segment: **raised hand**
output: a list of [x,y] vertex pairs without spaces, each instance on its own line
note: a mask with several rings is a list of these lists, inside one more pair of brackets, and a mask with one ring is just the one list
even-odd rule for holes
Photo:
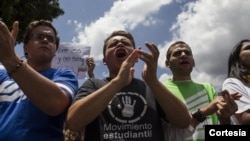
[[16,39],[18,32],[19,28],[18,30],[18,21],[14,22],[12,31],[9,31],[8,26],[7,28],[6,24],[1,21],[0,22],[0,60],[1,62],[8,59],[8,57],[13,56],[14,53],[15,55],[15,50],[14,50]]
[[86,61],[88,69],[87,72],[88,70],[88,74],[90,78],[94,78],[96,76],[94,74],[95,62],[93,58],[94,57],[87,57]]
[[242,96],[238,93],[235,93],[230,95],[228,91],[226,90],[225,90],[221,92],[221,96],[218,96],[217,99],[217,103],[216,105],[218,109],[216,113],[217,113],[217,115],[221,118],[228,118],[238,110],[238,107],[236,103],[235,104],[235,100],[237,100]]
[[158,63],[159,51],[156,45],[152,43],[147,43],[145,44],[150,51],[150,53],[145,52],[141,50],[140,51],[140,59],[144,61],[145,63],[144,67],[142,71],[142,77],[145,81],[147,83],[151,82],[157,79],[157,67]]
[[124,60],[121,66],[118,74],[115,79],[116,79],[124,86],[128,85],[131,81],[134,76],[134,65],[137,61],[139,56],[139,52],[138,49],[136,49],[126,58],[128,59]]

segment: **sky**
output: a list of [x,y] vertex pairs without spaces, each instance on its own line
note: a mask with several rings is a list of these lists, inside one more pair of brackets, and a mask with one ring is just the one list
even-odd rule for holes
[[[163,0],[74,0],[70,1],[66,0],[60,0],[60,7],[64,10],[65,14],[53,20],[53,24],[58,30],[61,42],[72,43],[81,43],[91,46],[90,56],[94,57],[96,64],[94,72],[97,78],[105,78],[108,74],[107,68],[102,62],[103,55],[102,53],[103,41],[113,30],[125,30],[131,32],[135,39],[137,47],[142,47],[142,49],[148,51],[144,44],[149,41],[156,44],[160,51],[160,56],[158,62],[158,68],[157,75],[160,81],[164,81],[172,76],[169,69],[165,67],[166,52],[170,44],[178,40],[184,41],[190,45],[193,51],[195,62],[195,66],[191,75],[193,80],[199,82],[208,82],[213,84],[219,92],[222,84],[226,77],[227,71],[227,62],[229,54],[234,45],[242,39],[250,39],[250,31],[249,27],[250,20],[249,16],[250,10],[250,4],[249,0]],[[141,78],[141,71],[144,64],[141,60],[135,64],[135,77]],[[17,53],[23,57],[22,46],[16,48]],[[84,80],[79,81],[81,84]]]

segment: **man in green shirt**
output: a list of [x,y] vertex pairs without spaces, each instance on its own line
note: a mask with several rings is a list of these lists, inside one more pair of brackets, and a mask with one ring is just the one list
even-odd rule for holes
[[[209,83],[202,83],[193,81],[191,77],[191,73],[195,63],[193,56],[192,51],[188,44],[182,41],[177,41],[170,46],[168,50],[165,63],[166,67],[170,69],[173,75],[173,77],[164,82],[164,85],[174,94],[185,103],[189,110],[192,116],[192,121],[190,126],[186,129],[176,129],[176,132],[166,133],[166,140],[177,141],[181,140],[196,141],[201,141],[205,140],[205,130],[204,125],[208,124],[212,125],[221,124],[230,124],[230,117],[238,108],[234,101],[235,99],[239,99],[240,95],[236,93],[231,96],[227,91],[220,92],[221,96],[219,96],[214,87]],[[173,128],[170,124],[166,124],[166,126],[170,126]]]

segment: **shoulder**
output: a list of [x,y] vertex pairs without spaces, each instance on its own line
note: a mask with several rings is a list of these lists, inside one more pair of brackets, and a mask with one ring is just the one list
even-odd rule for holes
[[88,78],[82,85],[81,88],[82,86],[82,88],[91,86],[95,88],[96,89],[100,88],[101,87],[109,82],[109,80],[105,79],[92,78]]
[[247,89],[247,85],[246,87],[239,79],[235,78],[228,78],[223,82],[222,89],[226,89],[231,92],[237,91],[241,91]]
[[229,84],[232,83],[230,84],[234,83],[238,84],[242,84],[242,83],[239,79],[235,78],[228,78],[224,80],[223,85],[228,84]]
[[137,78],[133,78],[133,81],[140,83],[146,83],[142,80]]
[[103,85],[109,82],[110,81],[105,78],[104,79],[90,78],[89,78],[87,81],[94,83],[94,84]]
[[239,79],[235,78],[229,78],[225,79],[225,81],[223,83],[222,88],[225,89],[229,89],[236,88],[234,89],[241,87],[242,87],[243,89],[244,85]]
[[164,85],[173,85],[174,84],[172,78],[171,80],[170,78],[162,82]]
[[68,75],[72,75],[76,76],[76,75],[71,69],[63,68],[56,69],[54,68],[50,68],[50,69],[39,71],[39,73],[43,74],[41,75],[49,76],[54,75],[52,76],[61,75],[59,76],[63,75],[61,76]]
[[131,81],[131,85],[137,85],[139,87],[144,86],[145,88],[146,84],[143,80],[137,78],[133,78],[132,83]]
[[50,70],[58,73],[65,73],[70,74],[74,74],[76,73],[72,70],[67,68],[62,68],[58,69],[52,69]]
[[203,86],[201,87],[204,87],[207,91],[208,93],[213,95],[217,93],[217,92],[213,84],[212,83],[204,82],[199,84]]
[[207,82],[204,82],[199,84],[202,85],[203,89],[205,90],[210,101],[210,102],[216,98],[214,97],[218,95],[218,94],[217,90],[215,88],[212,84]]
[[200,84],[202,85],[206,88],[214,88],[213,84],[206,82]]
[[71,79],[75,81],[76,79],[78,82],[77,74],[76,76],[75,72],[70,69],[65,68],[62,68],[58,69],[50,69],[49,72],[46,72],[53,76],[53,78],[58,78],[67,79]]
[[78,80],[76,75],[71,69],[61,68],[59,69],[50,69],[44,72],[42,72],[42,74],[56,83],[59,84],[72,87],[75,91],[78,89]]

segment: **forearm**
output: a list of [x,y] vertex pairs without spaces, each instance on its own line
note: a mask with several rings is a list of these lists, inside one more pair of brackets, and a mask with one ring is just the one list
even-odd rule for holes
[[186,128],[190,125],[191,117],[185,104],[169,91],[161,82],[157,81],[149,85],[150,87],[157,100],[164,112],[166,116],[166,119],[174,125],[179,128]]
[[[213,100],[213,101],[206,106],[205,106],[201,108],[200,109],[201,114],[205,117],[213,114],[216,114],[216,113],[218,109],[216,105],[216,100]],[[226,117],[221,117],[221,116],[217,114],[218,119],[219,119],[219,123],[222,124],[231,124],[230,116],[225,118]]]
[[92,70],[90,73],[88,70],[88,74],[89,78],[95,78],[95,76]]
[[[243,112],[241,116],[242,117],[239,117],[242,124],[247,125],[249,125],[250,123],[250,112],[249,114],[250,110],[246,110],[248,111]],[[236,113],[236,115],[237,115],[237,114]]]
[[213,101],[212,102],[205,106],[201,108],[200,107],[200,111],[204,117],[205,116],[206,116],[216,113],[217,110],[216,103],[217,102]]
[[[50,80],[41,75],[24,62],[21,67],[16,70],[11,76],[16,82],[27,97],[40,109],[44,112],[48,114],[48,115],[55,116],[64,112],[69,103],[68,97],[66,95],[57,85]],[[4,65],[10,67],[6,70],[9,71],[13,70],[13,66],[12,68],[10,64],[6,65]],[[19,59],[15,60],[17,61],[12,61],[15,63],[13,64],[18,64]]]
[[85,127],[91,122],[106,108],[107,108],[108,104],[110,101],[115,95],[123,86],[117,82],[114,79],[99,89],[85,97],[79,100],[72,105],[70,107],[68,111],[67,121],[67,125],[69,129],[74,131],[78,131]]
[[191,124],[194,128],[200,123],[204,121],[205,121],[207,116],[213,114],[215,111],[216,113],[217,108],[216,107],[216,103],[212,102],[208,105],[197,109],[195,109],[191,112],[192,118]]

